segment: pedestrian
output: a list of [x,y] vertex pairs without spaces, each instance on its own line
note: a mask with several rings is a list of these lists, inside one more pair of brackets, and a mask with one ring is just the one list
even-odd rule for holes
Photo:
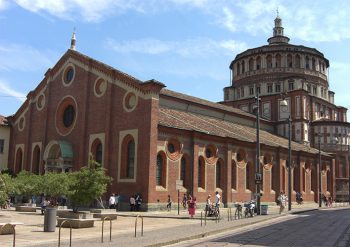
[[170,195],[168,195],[167,203],[167,207],[166,205],[168,211],[171,211],[172,201]]
[[211,195],[209,194],[206,201],[205,212],[206,216],[209,216],[211,209],[212,205],[211,200]]
[[184,210],[185,209],[187,208],[187,196],[185,193],[183,196],[182,202]]
[[286,199],[287,199],[283,191],[281,191],[279,196],[277,200],[278,201],[279,201],[280,208],[279,213],[281,214],[283,211],[285,207],[286,203]]
[[142,198],[140,194],[140,193],[136,195],[135,198],[135,203],[136,211],[140,211],[141,206],[142,202]]
[[221,202],[221,196],[217,190],[215,193],[216,194],[215,197],[215,207],[219,209]]
[[115,202],[115,195],[113,192],[109,198],[109,208],[111,209],[115,209],[115,205],[116,207]]
[[331,196],[329,196],[328,199],[328,207],[332,207],[333,200]]
[[130,200],[130,211],[134,211],[135,209],[135,199],[134,195],[131,195],[129,202]]
[[117,212],[119,207],[120,196],[121,195],[117,194],[115,196],[115,208]]
[[189,195],[189,198],[187,203],[188,205],[188,211],[191,218],[193,218],[194,214],[195,216],[196,203],[196,199],[194,196],[193,199],[191,195]]
[[48,205],[49,206],[50,205],[50,201],[48,201],[45,197],[41,203],[41,214],[44,215],[44,213]]

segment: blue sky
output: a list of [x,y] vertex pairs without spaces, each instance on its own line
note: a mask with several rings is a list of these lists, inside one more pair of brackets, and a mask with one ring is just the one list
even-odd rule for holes
[[267,44],[267,40],[271,35],[277,7],[285,29],[285,35],[289,37],[292,44],[309,46],[318,49],[330,60],[330,89],[335,92],[335,104],[350,108],[347,74],[350,69],[350,6],[346,0],[329,1],[325,0],[312,1],[294,0],[143,0],[0,0],[0,115],[13,115],[23,102],[29,91],[35,88],[42,79],[47,69],[53,66],[69,47],[72,31],[76,29],[78,51],[112,66],[141,80],[155,79],[164,83],[169,89],[213,101],[221,101],[223,97],[223,88],[230,84],[229,65],[237,54],[247,49]]

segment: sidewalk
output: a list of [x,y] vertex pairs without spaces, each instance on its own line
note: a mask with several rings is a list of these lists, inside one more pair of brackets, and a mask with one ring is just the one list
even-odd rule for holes
[[[252,218],[245,218],[238,220],[228,221],[228,210],[224,208],[221,209],[221,219],[217,224],[214,218],[208,219],[206,225],[203,219],[201,227],[200,212],[198,209],[195,219],[189,219],[187,211],[181,210],[179,216],[175,210],[169,212],[165,211],[151,212],[120,212],[117,220],[112,222],[112,242],[109,242],[109,222],[105,222],[104,237],[104,243],[101,243],[102,225],[102,221],[96,221],[93,228],[72,229],[72,246],[114,246],[118,243],[118,246],[162,246],[205,236],[211,235],[249,225],[274,219],[290,213],[297,213],[318,209],[318,204],[312,204],[308,205],[293,205],[291,212],[285,211],[283,215],[278,214],[278,206],[269,206],[269,215],[256,216]],[[13,210],[8,210],[0,211],[0,222],[23,222],[24,224],[16,227],[16,246],[57,246],[59,228],[57,227],[55,232],[43,232],[43,223],[44,219],[39,210],[35,213],[21,213]],[[69,229],[62,227],[61,238],[61,246],[69,246]],[[0,235],[0,240],[1,246],[12,246],[13,235]],[[135,225],[136,215],[143,215],[144,227],[144,233],[141,237],[141,218],[138,218],[137,236],[135,239]],[[234,215],[234,208],[231,213]]]

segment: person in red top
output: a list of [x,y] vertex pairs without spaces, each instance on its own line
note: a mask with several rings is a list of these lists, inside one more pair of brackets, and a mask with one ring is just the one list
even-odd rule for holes
[[192,219],[195,214],[196,204],[196,199],[194,196],[193,199],[191,195],[190,194],[188,201],[187,200],[188,207],[188,211],[191,217]]

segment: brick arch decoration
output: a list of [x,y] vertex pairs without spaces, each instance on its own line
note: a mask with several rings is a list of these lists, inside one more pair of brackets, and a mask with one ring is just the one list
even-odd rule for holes
[[204,152],[205,161],[209,164],[215,164],[218,159],[218,149],[214,144],[210,144],[205,147]]
[[[55,120],[55,126],[58,134],[62,135],[60,136],[65,136],[71,133],[72,130],[74,129],[77,122],[78,114],[78,108],[76,100],[73,96],[69,95],[68,95],[64,97],[63,97],[59,103],[56,109]],[[70,126],[66,127],[63,122],[63,116],[65,111],[68,106],[72,106],[74,110],[74,118],[73,122]]]
[[263,157],[263,168],[266,170],[270,170],[272,168],[273,164],[273,156],[269,153],[265,153]]
[[247,154],[245,150],[241,149],[239,149],[236,154],[236,162],[237,160],[236,164],[238,168],[243,169],[246,167],[247,163]]
[[169,159],[173,161],[176,161],[180,159],[183,147],[183,144],[176,138],[169,138],[165,143],[166,149],[165,147],[166,154]]

